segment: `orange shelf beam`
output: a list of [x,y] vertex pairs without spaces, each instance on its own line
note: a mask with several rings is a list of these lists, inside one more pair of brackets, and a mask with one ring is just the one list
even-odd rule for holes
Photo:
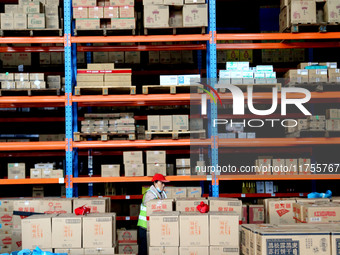
[[247,33],[227,34],[217,33],[217,40],[311,40],[318,39],[322,40],[327,39],[339,39],[340,37],[340,32],[329,32],[325,33],[314,32],[310,33]]
[[190,146],[211,146],[211,140],[209,139],[200,140],[186,139],[173,140],[169,139],[160,139],[158,140],[149,140],[151,141],[141,140],[130,141],[126,140],[122,141],[121,140],[113,141],[90,141],[74,142],[72,146],[81,149],[105,148],[139,148],[162,147],[177,147]]
[[329,138],[319,137],[317,138],[313,137],[311,138],[266,138],[244,139],[219,139],[219,146],[222,147],[288,147],[301,146],[324,145],[340,145],[340,138],[335,137]]
[[92,46],[79,46],[77,47],[77,51],[82,52],[107,52],[128,51],[171,51],[176,50],[174,51],[195,50],[206,50],[206,45],[204,44],[187,44],[183,45],[177,44],[179,45],[129,45],[123,46],[119,45],[115,46],[98,46],[100,47]]
[[128,42],[132,43],[147,42],[172,42],[203,41],[209,41],[209,34],[188,34],[186,35],[154,35],[120,36],[75,36],[71,37],[71,43],[124,43]]
[[45,36],[47,37],[1,37],[1,43],[4,44],[13,44],[11,43],[20,44],[30,43],[35,44],[33,43],[38,44],[59,43],[64,43],[64,37],[49,37]]
[[259,49],[285,49],[306,48],[335,48],[340,47],[340,43],[338,42],[291,42],[293,43],[288,42],[286,43],[247,43],[225,44],[217,44],[216,48],[218,49],[216,50],[226,50],[247,49],[254,49],[252,50]]
[[[61,184],[65,182],[60,183],[59,179],[55,178],[43,179],[31,179],[27,178],[29,179],[0,179],[0,185],[11,185],[28,184]],[[62,177],[61,179],[63,179]]]
[[218,176],[219,181],[220,180],[237,180],[241,181],[246,180],[294,180],[340,180],[340,174],[315,174],[311,175],[293,175],[277,176],[273,175],[267,176],[269,175],[222,175]]
[[0,97],[0,107],[3,108],[27,107],[59,107],[64,107],[65,105],[65,97],[64,95],[62,96],[6,96]]
[[[114,183],[118,182],[122,183],[123,182],[151,182],[152,178],[153,177],[142,176],[140,177],[81,177],[73,178],[73,183],[110,183],[110,182]],[[207,176],[166,176],[166,179],[170,181],[178,182],[185,181],[203,181],[207,180]]]
[[44,150],[42,151],[49,150],[65,150],[66,146],[66,145],[65,141],[51,141],[47,142],[1,142],[0,145],[0,151],[37,151]]

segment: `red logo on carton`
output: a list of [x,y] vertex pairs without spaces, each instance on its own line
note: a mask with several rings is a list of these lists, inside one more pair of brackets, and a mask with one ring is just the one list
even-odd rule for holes
[[279,216],[280,217],[281,217],[289,212],[289,210],[285,209],[281,209],[276,211]]
[[10,237],[5,237],[5,238],[1,240],[4,245],[11,245],[12,243],[12,238]]
[[5,215],[1,217],[1,221],[4,222],[11,222],[12,220],[12,216],[8,215]]
[[328,217],[326,216],[330,217],[334,217],[336,216],[336,212],[334,211],[317,211],[319,212],[315,212],[314,215],[314,216],[319,217]]

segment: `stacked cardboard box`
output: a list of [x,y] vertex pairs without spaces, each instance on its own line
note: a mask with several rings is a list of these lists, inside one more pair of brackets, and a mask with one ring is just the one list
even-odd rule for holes
[[142,151],[124,151],[123,154],[123,159],[125,176],[144,176],[144,172],[143,155]]
[[104,197],[106,198],[83,198],[73,199],[73,211],[74,213],[75,209],[83,206],[89,207],[91,211],[91,213],[106,213],[111,211],[111,203],[110,198]]
[[[253,50],[218,50],[217,53],[217,63],[222,64],[226,63],[228,61],[234,61],[232,62],[239,61],[247,61],[251,63],[253,62]],[[239,40],[241,41],[225,40],[220,40],[216,42],[219,44],[224,44],[229,43],[227,44],[238,43],[251,43],[254,41]]]
[[255,166],[254,171],[256,174],[269,175],[288,175],[307,174],[311,174],[310,168],[311,160],[307,158],[298,158],[300,159],[290,158],[286,159],[267,157],[261,157],[255,161]]
[[340,109],[327,109],[326,114],[326,130],[329,131],[340,131]]
[[113,114],[85,114],[85,120],[81,121],[81,132],[86,133],[91,133],[95,132],[100,133],[107,133],[130,134],[135,134],[135,120],[133,117],[133,113],[115,113]]
[[176,159],[176,171],[177,175],[191,175],[190,158],[185,158],[181,159]]
[[215,255],[228,251],[228,254],[239,254],[239,216],[234,213],[211,212],[207,214],[203,214],[196,212],[155,212],[150,217],[150,242],[149,255],[164,254],[177,254],[181,255],[192,254],[202,255],[209,254]]
[[32,1],[22,1],[17,5],[9,4],[5,5],[5,13],[1,13],[1,29],[6,30],[13,30],[36,29],[58,29],[60,28],[59,3],[58,1],[49,1],[45,5],[45,1],[41,2],[41,1],[34,0]]
[[100,251],[104,254],[114,254],[116,238],[116,217],[115,213],[95,213],[84,216],[77,216],[73,214],[49,215],[34,215],[22,220],[22,245],[23,249],[33,249],[38,246],[44,250],[54,248],[56,253],[67,253],[71,250],[76,249],[83,249],[83,254],[92,254],[99,250],[103,249],[106,251]]
[[273,65],[259,65],[255,67],[249,67],[250,62],[226,62],[226,70],[220,70],[219,75],[219,83],[222,84],[277,84],[276,74],[273,70]]
[[178,85],[188,85],[195,84],[200,82],[201,78],[199,74],[193,74],[189,75],[160,75],[160,84],[161,86]]
[[195,1],[187,0],[183,4],[183,0],[143,0],[144,10],[144,28],[164,28],[171,27],[175,28],[186,27],[208,27],[208,7],[204,0]]
[[135,15],[134,0],[112,0],[108,1],[92,0],[89,1],[73,0],[73,17],[76,21],[76,29],[83,30],[95,30],[103,28],[109,28],[117,30],[126,29],[135,29],[136,22]]
[[202,188],[200,187],[176,187],[166,186],[165,188],[165,192],[168,198],[176,199],[181,198],[200,198],[202,195]]
[[[61,65],[65,64],[64,63],[64,52],[40,52],[39,55],[39,60],[40,66]],[[82,63],[84,59],[82,55],[85,52],[77,52],[77,59],[78,63]],[[57,44],[54,46],[63,47],[63,44]],[[42,44],[42,46],[50,46],[50,44]]]
[[[190,64],[194,63],[193,60],[193,51],[149,51],[148,55],[149,63],[150,64]],[[151,45],[171,45],[174,43],[170,42],[165,42],[167,43],[151,43]],[[184,45],[190,43],[188,42],[181,42],[178,44],[182,44]]]
[[61,169],[54,169],[54,164],[48,163],[38,163],[40,164],[35,164],[34,168],[31,168],[30,171],[30,178],[35,178],[33,179],[40,178],[63,178],[64,176],[64,171]]
[[[21,65],[26,66],[31,66],[31,53],[22,52],[20,53],[16,53],[6,52],[0,54],[0,58],[2,62],[3,67],[16,67],[16,68]],[[2,44],[2,46],[17,47],[28,47],[32,45],[30,44]]]
[[147,176],[153,176],[157,173],[161,174],[165,176],[166,174],[166,151],[146,151],[147,171]]
[[[262,50],[262,62],[265,63],[282,63],[295,62],[293,63],[305,61],[305,49],[264,49],[266,50]],[[264,42],[273,42],[271,41],[261,41]]]
[[1,73],[0,75],[1,89],[45,89],[46,87],[46,83],[44,80],[44,74],[42,73]]
[[108,63],[106,64],[88,64],[86,69],[78,69],[77,74],[77,87],[127,87],[131,86],[131,69],[114,69],[114,63]]
[[118,229],[117,232],[118,250],[119,254],[138,254],[137,235],[137,230],[130,230],[122,229]]
[[115,164],[111,165],[105,164],[107,165],[101,165],[101,177],[119,177],[120,175],[120,166],[119,164]]
[[188,115],[148,115],[147,117],[148,131],[174,131],[185,130],[183,131],[189,130],[189,119]]

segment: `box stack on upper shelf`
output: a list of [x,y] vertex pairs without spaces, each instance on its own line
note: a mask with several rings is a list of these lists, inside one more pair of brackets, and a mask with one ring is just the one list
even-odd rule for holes
[[[337,62],[309,62],[307,63],[300,63],[296,69],[292,69],[287,72],[284,76],[285,80],[285,84],[288,86],[301,86],[303,85],[310,86],[314,84],[318,84],[322,83],[324,85],[330,85],[334,87],[340,83],[340,71],[337,67]],[[319,87],[318,90],[322,90],[326,87]]]
[[[60,26],[61,15],[60,14],[61,12],[59,8],[59,1],[51,0],[42,1],[34,0],[21,0],[18,5],[10,4],[5,4],[5,13],[1,13],[1,30],[36,30],[34,29],[42,30],[46,29],[51,30],[59,30]],[[3,31],[1,31],[1,36],[4,36]]]
[[280,32],[284,32],[288,31],[295,32],[299,32],[303,26],[309,26],[313,25],[318,26],[320,32],[326,32],[326,25],[338,25],[340,21],[340,14],[333,10],[336,10],[339,4],[339,0],[326,0],[322,1],[312,0],[289,0],[281,0],[281,10],[279,19],[280,27]]
[[[253,50],[243,49],[239,50],[218,50],[217,53],[217,63],[220,64],[224,64],[228,61],[233,61],[231,62],[239,61],[243,61],[241,62],[247,61],[251,63],[253,62]],[[242,41],[244,40],[239,41],[227,40],[229,41],[223,40],[219,41],[217,41],[217,44],[221,44],[244,43],[252,43],[252,41]]]
[[108,1],[98,0],[73,0],[73,17],[76,21],[76,30],[101,30],[105,29],[114,30],[134,30],[136,26],[134,0],[112,0]]
[[115,69],[113,63],[107,63],[105,64],[87,64],[87,69],[78,69],[77,74],[77,85],[75,89],[75,95],[80,95],[88,92],[88,93],[92,94],[96,92],[103,95],[107,95],[113,91],[113,93],[122,93],[126,92],[130,94],[136,94],[135,88],[137,87],[131,85],[131,79],[132,73],[131,69]]
[[143,0],[144,10],[144,28],[148,29],[153,28],[172,28],[195,27],[199,27],[203,28],[208,26],[208,6],[205,2],[205,0],[191,1],[193,0],[185,0],[183,3],[183,0]]

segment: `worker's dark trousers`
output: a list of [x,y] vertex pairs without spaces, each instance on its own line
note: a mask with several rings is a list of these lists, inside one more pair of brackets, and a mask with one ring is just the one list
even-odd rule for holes
[[143,228],[139,227],[138,228],[138,255],[147,255],[147,230]]

